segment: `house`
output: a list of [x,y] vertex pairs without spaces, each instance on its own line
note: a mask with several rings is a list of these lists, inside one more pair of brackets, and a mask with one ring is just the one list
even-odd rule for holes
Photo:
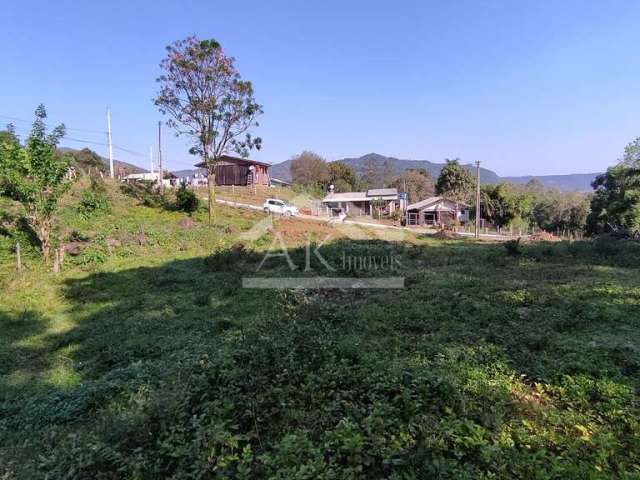
[[292,185],[291,182],[286,181],[278,178],[271,177],[270,180],[270,186],[275,187],[289,187]]
[[407,225],[444,225],[453,223],[455,218],[463,224],[469,222],[469,206],[461,202],[457,202],[438,196],[434,196],[413,204],[408,205],[406,211]]
[[[122,180],[128,183],[134,183],[141,182],[145,181],[158,183],[159,179],[159,172],[144,172],[142,173],[134,173],[124,176]],[[177,176],[170,172],[164,172],[163,175],[164,177],[163,182],[164,186],[168,187],[172,187],[176,185],[177,181]]]
[[[217,186],[238,186],[257,185],[270,186],[270,164],[249,159],[224,155],[220,159],[215,168],[215,182]],[[204,161],[194,165],[199,168],[206,168]]]
[[365,192],[358,192],[330,193],[321,201],[330,215],[339,215],[341,211],[351,216],[364,215],[371,215],[375,212],[385,215],[390,215],[398,210],[402,210],[404,206],[404,200],[398,193],[397,188],[386,188],[382,189],[371,189]]
[[208,186],[207,182],[206,171],[203,169],[196,169],[198,170],[189,171],[189,170],[177,172],[178,183],[188,185],[193,187]]
[[123,177],[123,180],[128,183],[142,181],[152,181],[157,182],[159,177],[159,172],[145,172],[143,173],[135,173],[129,174]]

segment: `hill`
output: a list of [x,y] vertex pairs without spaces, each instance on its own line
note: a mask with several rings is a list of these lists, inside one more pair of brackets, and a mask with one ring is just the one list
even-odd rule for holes
[[[144,173],[149,171],[145,169],[133,164],[119,160],[114,158],[114,169],[117,175],[121,168],[125,174],[138,173]],[[58,150],[62,152],[69,153],[73,155],[79,154],[81,151],[81,149],[75,149],[68,147],[60,147]],[[98,155],[98,156],[104,165],[104,171],[109,172],[109,159]]]
[[551,188],[555,188],[566,191],[592,191],[591,184],[600,173],[589,173],[585,174],[550,175],[542,176],[527,176],[505,177],[501,177],[502,181],[515,184],[525,184],[534,179],[538,180],[546,187]]
[[[592,182],[599,173],[537,176],[502,177],[495,172],[481,167],[481,182],[485,184],[505,182],[517,184],[524,184],[534,178],[538,179],[544,186],[567,191],[590,191]],[[405,170],[423,168],[434,178],[437,178],[445,164],[432,162],[427,160],[411,160],[389,157],[374,153],[371,153],[357,158],[345,158],[341,160],[354,168],[358,175],[362,175],[370,164],[376,165],[380,170],[385,169],[395,177]],[[272,166],[271,173],[273,177],[289,181],[291,181],[290,168],[291,160],[280,163]],[[475,166],[471,164],[463,164],[463,166],[475,175]]]

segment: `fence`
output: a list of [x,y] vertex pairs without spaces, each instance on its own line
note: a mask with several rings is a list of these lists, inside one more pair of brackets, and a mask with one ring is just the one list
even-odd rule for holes
[[[503,236],[507,236],[515,238],[539,234],[544,235],[552,235],[563,240],[580,240],[584,239],[584,233],[581,231],[577,231],[566,229],[558,229],[554,232],[550,232],[536,227],[518,228],[508,227],[504,228],[489,226],[480,227],[480,234],[490,234]],[[455,232],[475,233],[475,227],[472,223],[467,225],[454,227]]]

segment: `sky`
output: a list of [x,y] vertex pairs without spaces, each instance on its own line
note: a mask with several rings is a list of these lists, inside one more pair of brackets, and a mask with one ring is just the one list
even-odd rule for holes
[[[332,160],[375,152],[392,157],[436,161],[459,157],[464,164],[480,160],[483,166],[504,176],[601,172],[620,158],[625,145],[640,134],[639,1],[481,1],[323,1],[111,0],[107,2],[24,0],[3,5],[0,17],[0,126],[12,121],[24,138],[38,103],[46,104],[50,123],[64,122],[69,129],[62,145],[80,148],[87,146],[106,156],[106,108],[112,110],[114,157],[148,168],[150,145],[157,155],[157,122],[164,119],[153,103],[165,45],[189,35],[217,39],[234,58],[243,78],[251,81],[264,112],[254,133],[263,138],[263,148],[250,157],[276,164],[308,149]],[[188,153],[188,138],[177,138],[165,127],[163,145],[166,169],[190,169],[196,159]]]

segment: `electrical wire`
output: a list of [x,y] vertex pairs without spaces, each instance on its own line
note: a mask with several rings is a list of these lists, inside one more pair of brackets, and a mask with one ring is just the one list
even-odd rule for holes
[[[108,143],[85,139],[78,138],[65,135],[60,139],[67,141],[99,146],[108,147]],[[118,145],[112,144],[112,147],[117,150],[124,152],[137,157],[147,159],[148,155],[143,154],[134,150],[129,149]],[[22,126],[14,127],[21,135],[25,135],[30,133],[30,129]]]
[[[66,130],[82,132],[91,133],[102,134],[104,135],[108,132],[103,131],[87,129],[77,128],[68,127],[65,125]],[[34,122],[32,121],[4,115],[0,115],[0,118],[6,119],[12,121],[16,121],[31,124]],[[51,125],[45,123],[45,127],[51,128]]]

